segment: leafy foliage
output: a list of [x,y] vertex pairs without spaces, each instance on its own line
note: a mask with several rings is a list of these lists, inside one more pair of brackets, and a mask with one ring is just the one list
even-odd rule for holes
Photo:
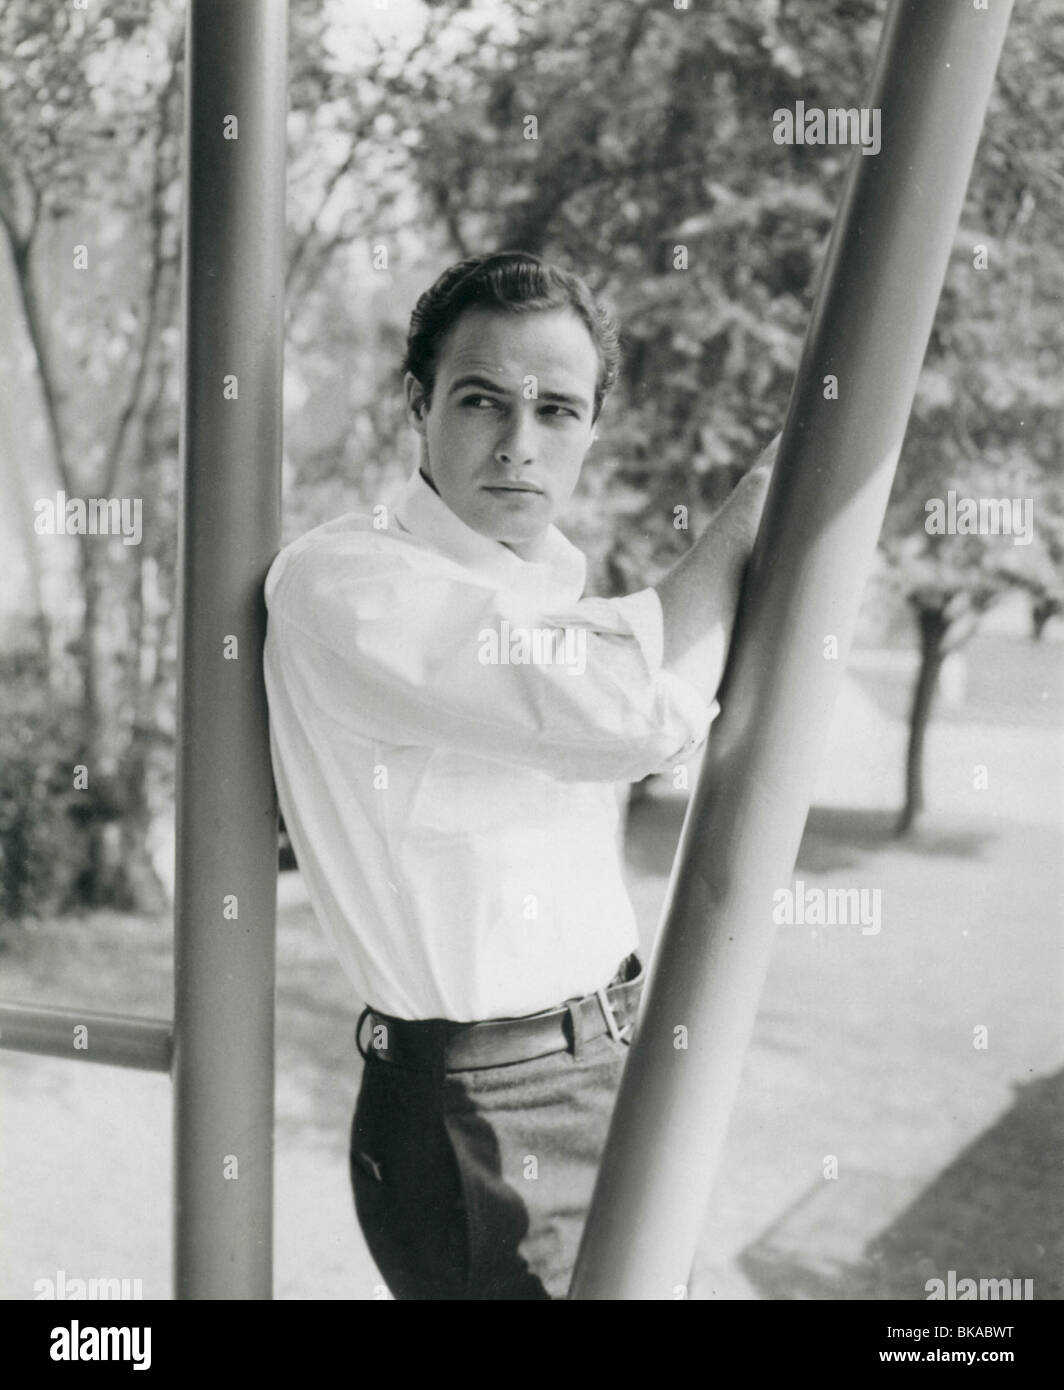
[[[523,246],[582,272],[621,319],[626,366],[586,471],[569,529],[593,557],[593,580],[605,592],[644,586],[678,555],[782,421],[849,150],[774,144],[771,112],[784,105],[856,106],[863,100],[885,0],[835,0],[809,7],[782,0],[730,0],[678,10],[666,0],[510,0],[489,6],[434,0],[416,31],[387,33],[369,7],[292,0],[289,74],[286,535],[382,494],[404,468],[398,361],[412,298],[444,264],[471,251]],[[36,551],[25,561],[32,612],[23,630],[35,663],[5,677],[12,716],[2,794],[6,874],[22,834],[25,878],[4,888],[9,911],[53,890],[40,875],[60,826],[83,847],[71,859],[98,867],[108,824],[122,828],[121,863],[135,859],[151,809],[168,801],[174,712],[183,30],[183,0],[120,0],[84,11],[42,0],[9,0],[0,10],[0,246],[8,248],[16,294],[2,365],[12,383],[7,470],[21,508],[37,493],[141,496],[146,514],[143,546]],[[884,534],[877,595],[943,618],[920,627],[955,642],[999,595],[1021,587],[1046,614],[1063,604],[1061,476],[1063,260],[1057,225],[1063,181],[1059,113],[1064,105],[1064,16],[1053,0],[1017,5]],[[966,495],[1017,493],[1035,502],[1035,541],[1021,548],[992,537],[931,537],[923,527],[925,502],[952,487]],[[72,822],[60,791],[47,812],[52,770],[88,758],[101,794],[99,813]],[[71,270],[71,245],[90,246],[92,274]],[[989,269],[973,267],[975,245],[988,245]],[[113,873],[105,892],[129,894]]]

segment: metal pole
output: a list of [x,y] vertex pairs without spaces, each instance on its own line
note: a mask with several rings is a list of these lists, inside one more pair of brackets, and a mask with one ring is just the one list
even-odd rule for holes
[[189,0],[186,51],[186,156],[184,265],[184,396],[182,408],[181,601],[175,922],[174,1129],[175,1157],[175,1296],[187,1300],[272,1297],[272,1190],[275,913],[277,837],[261,657],[266,625],[261,583],[279,544],[283,319],[287,0]]
[[28,1053],[169,1073],[171,1058],[171,1024],[164,1020],[110,1014],[85,1010],[53,1008],[0,1003],[0,1048]]
[[[895,0],[884,26],[869,105],[882,111],[881,153],[855,156],[833,231],[743,599],[721,704],[681,839],[648,991],[625,1072],[570,1294],[575,1299],[674,1299],[687,1282],[752,1030],[773,940],[772,893],[790,879],[865,577],[872,558],[953,242],[1012,2],[993,0],[985,11],[964,0]],[[838,660],[826,659],[825,641],[838,641]],[[837,400],[824,379],[838,377]]]

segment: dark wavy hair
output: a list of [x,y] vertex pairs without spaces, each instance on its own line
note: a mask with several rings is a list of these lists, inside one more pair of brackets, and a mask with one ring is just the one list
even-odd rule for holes
[[599,366],[594,398],[593,419],[598,417],[606,395],[616,381],[620,360],[618,334],[613,322],[581,278],[522,251],[507,251],[468,258],[448,268],[418,300],[411,316],[403,365],[421,384],[427,405],[431,405],[439,351],[445,335],[467,308],[485,308],[517,313],[564,308],[573,310],[588,328],[598,356]]

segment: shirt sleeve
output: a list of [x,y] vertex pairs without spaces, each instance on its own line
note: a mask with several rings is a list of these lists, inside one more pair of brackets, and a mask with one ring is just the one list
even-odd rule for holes
[[306,700],[352,733],[387,744],[432,746],[535,769],[572,781],[635,781],[685,760],[700,746],[719,707],[682,679],[662,670],[663,614],[656,591],[649,588],[619,599],[587,598],[557,612],[537,611],[509,589],[497,589],[457,565],[425,569],[415,560],[382,551],[354,555],[304,550],[268,581],[267,679],[287,678],[297,699]]

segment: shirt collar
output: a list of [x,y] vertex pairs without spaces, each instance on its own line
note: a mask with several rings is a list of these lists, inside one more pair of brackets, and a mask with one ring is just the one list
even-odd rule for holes
[[462,521],[415,468],[394,508],[394,515],[401,526],[424,544],[484,578],[554,604],[570,605],[581,597],[586,581],[586,558],[552,523],[547,532],[542,557],[535,561],[524,560],[503,544],[479,533]]

